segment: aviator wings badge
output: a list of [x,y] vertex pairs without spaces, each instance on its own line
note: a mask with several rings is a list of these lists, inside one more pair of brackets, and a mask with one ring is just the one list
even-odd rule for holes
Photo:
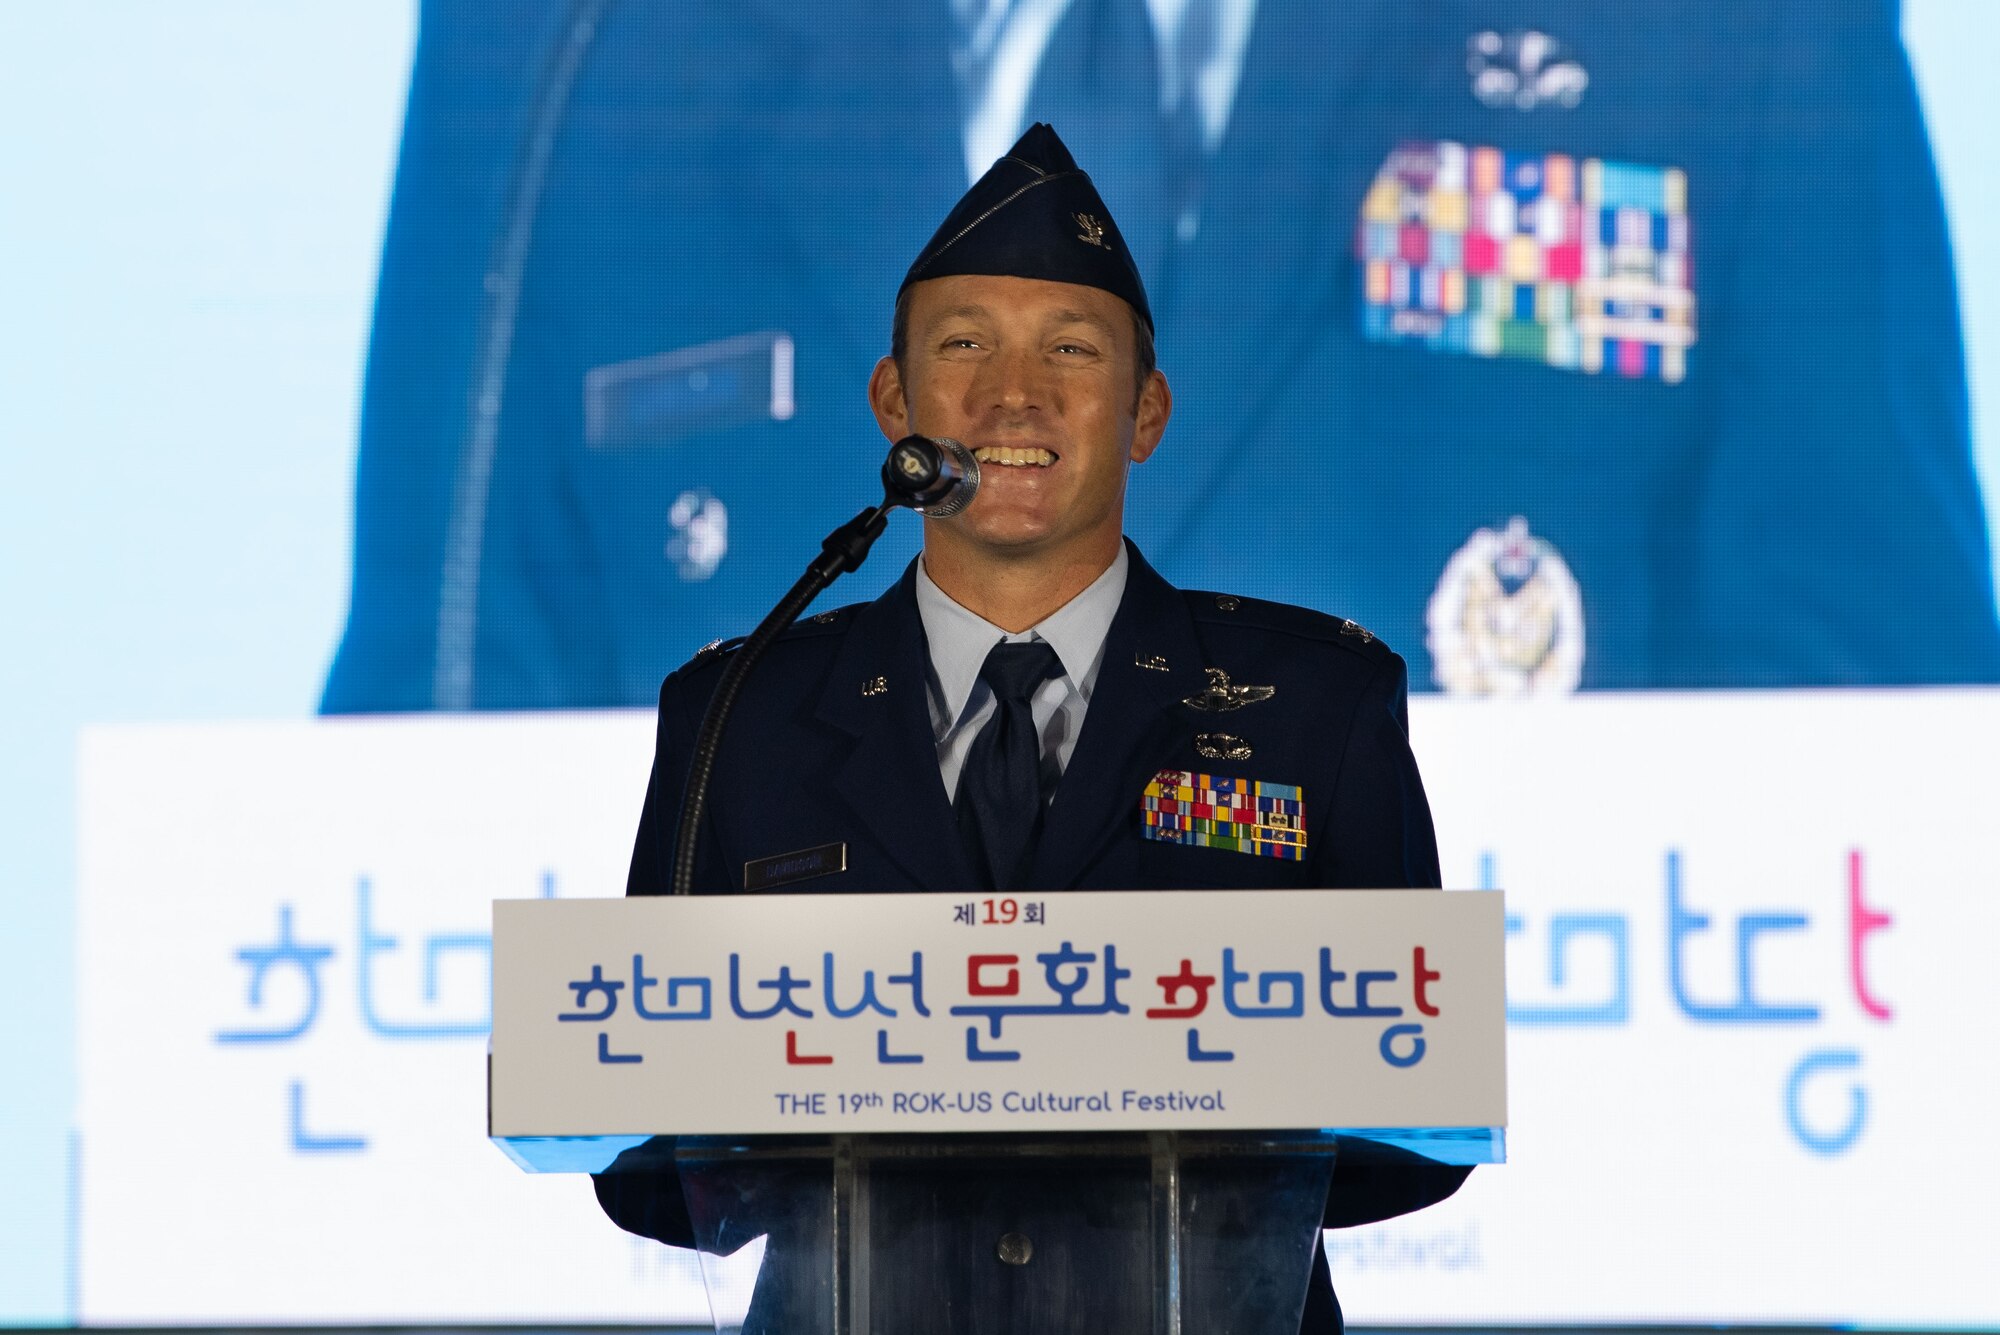
[[1275,687],[1260,685],[1232,685],[1226,671],[1212,667],[1204,669],[1208,679],[1207,687],[1198,694],[1185,698],[1183,703],[1192,708],[1207,712],[1229,712],[1247,705],[1270,700],[1275,694]]

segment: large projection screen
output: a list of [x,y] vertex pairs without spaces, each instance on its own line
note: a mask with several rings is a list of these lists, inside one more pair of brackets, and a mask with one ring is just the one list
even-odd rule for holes
[[[1955,1143],[2000,1111],[1987,948],[2000,932],[1990,775],[2000,748],[2000,644],[1991,535],[2000,489],[2000,189],[1989,147],[2000,17],[1976,0],[1714,6],[1283,0],[918,0],[705,6],[606,0],[274,5],[90,3],[0,11],[6,283],[0,589],[9,612],[1,1002],[0,1324],[707,1323],[693,1257],[615,1231],[579,1179],[522,1175],[481,1137],[489,901],[620,894],[651,758],[659,679],[709,640],[744,633],[869,490],[883,447],[863,396],[903,270],[960,192],[1034,119],[1055,123],[1116,212],[1144,273],[1177,406],[1164,446],[1131,477],[1127,532],[1170,581],[1351,616],[1410,662],[1412,739],[1436,815],[1447,887],[1508,891],[1511,1154],[1433,1210],[1326,1238],[1346,1317],[1357,1324],[1702,1323],[2000,1327],[1986,1262],[2000,1171]],[[918,550],[906,515],[827,605],[878,595]]]

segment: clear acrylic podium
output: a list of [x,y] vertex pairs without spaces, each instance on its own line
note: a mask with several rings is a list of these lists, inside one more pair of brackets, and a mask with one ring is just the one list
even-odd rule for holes
[[[696,1246],[718,1331],[766,1335],[1296,1335],[1329,1199],[1338,1152],[1375,1162],[1492,1163],[1505,1159],[1504,904],[1498,894],[1391,891],[1073,892],[1052,898],[1038,920],[986,925],[952,895],[705,896],[496,903],[488,1136],[526,1171],[611,1174],[599,1193],[616,1222],[643,1235]],[[746,1316],[741,1285],[756,1273]]]
[[1295,1335],[1333,1171],[1336,1139],[1330,1134],[1148,1132],[1122,1134],[661,1138],[623,1156],[614,1170],[678,1169],[714,1311],[727,1311],[720,1260],[763,1238],[763,1259],[747,1318],[717,1317],[724,1335],[1160,1335]]

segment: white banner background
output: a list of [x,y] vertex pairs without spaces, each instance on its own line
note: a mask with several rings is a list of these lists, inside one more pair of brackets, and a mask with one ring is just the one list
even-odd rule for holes
[[[1349,1320],[1367,1322],[1624,1320],[1995,1325],[1989,1215],[2000,1172],[1979,1141],[2000,1106],[2000,1067],[1989,1051],[2000,1004],[1986,959],[2000,935],[1991,756],[2000,753],[2000,691],[1596,697],[1523,707],[1416,702],[1412,726],[1443,841],[1447,884],[1504,886],[1519,928],[1510,941],[1509,1164],[1479,1170],[1453,1201],[1409,1219],[1328,1237]],[[624,714],[109,728],[86,733],[79,764],[80,1319],[93,1323],[707,1320],[692,1264],[614,1232],[579,1179],[523,1175],[483,1138],[486,931],[493,898],[619,894],[650,755],[651,718]],[[1749,926],[1752,1002],[1813,1012],[1812,1018],[1720,1018],[1739,998],[1738,935]],[[318,1011],[295,1038],[223,1038],[297,1026],[311,1008],[303,952],[317,951]],[[1855,946],[1850,881],[1858,866],[1862,910],[1889,917]],[[291,953],[270,955],[259,1006],[251,1003],[256,951],[274,952],[289,909]],[[1559,978],[1551,978],[1550,929],[1570,934]],[[1670,867],[1677,867],[1682,932],[1669,931]],[[426,947],[436,955],[433,996],[424,991]]]
[[[945,895],[867,894],[662,898],[573,905],[536,900],[496,902],[491,1132],[504,1137],[659,1134],[781,1134],[1341,1128],[1502,1128],[1505,1117],[1501,894],[1388,891],[1081,892],[967,900]],[[643,959],[648,1006],[669,1018],[640,1018],[633,972]],[[1158,979],[1192,969],[1203,977],[1167,995]],[[1198,1019],[1148,1015],[1167,1008],[1198,1009]],[[1057,1006],[1059,984],[1072,1014],[1033,1014]],[[1011,1011],[990,1027],[983,1008]],[[972,981],[1012,995],[973,994]],[[1371,1015],[1330,1015],[1340,1004]]]

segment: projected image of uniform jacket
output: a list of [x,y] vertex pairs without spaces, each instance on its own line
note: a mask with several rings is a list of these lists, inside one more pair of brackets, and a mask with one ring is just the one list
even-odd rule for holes
[[[977,116],[1055,123],[1124,221],[1151,295],[1177,411],[1163,450],[1133,477],[1134,533],[1169,578],[1338,611],[1405,649],[1414,687],[1486,694],[1591,689],[1928,683],[2000,680],[1988,544],[1970,453],[1964,362],[1940,194],[1892,4],[1858,0],[1727,9],[1690,3],[1188,1],[1214,32],[1242,31],[1222,112],[1196,135],[1160,111],[1165,40],[1140,0],[1011,7],[1054,20],[991,68],[1025,70],[1019,104],[969,93],[967,28],[943,0],[714,7],[599,2],[426,5],[383,264],[362,416],[352,613],[324,695],[327,711],[640,705],[693,647],[749,628],[835,525],[865,504],[881,448],[861,390],[887,339],[890,294],[933,219],[964,189]],[[850,593],[878,591],[915,542],[899,527]]]

